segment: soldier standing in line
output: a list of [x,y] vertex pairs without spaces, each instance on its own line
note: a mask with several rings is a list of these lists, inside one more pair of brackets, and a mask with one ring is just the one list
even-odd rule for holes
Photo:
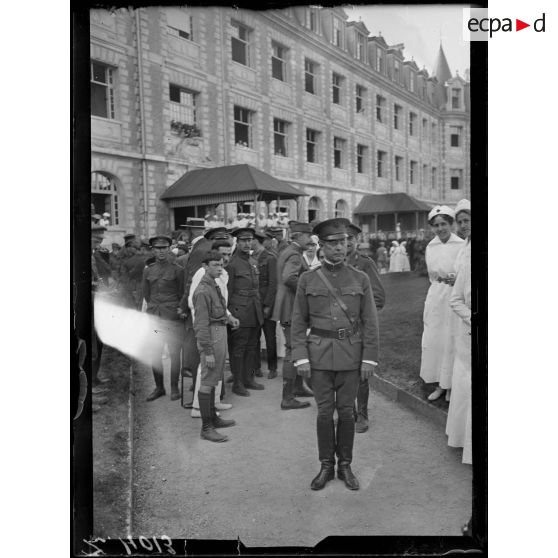
[[274,379],[277,375],[277,352],[276,329],[276,322],[271,319],[277,290],[277,260],[275,255],[270,251],[265,249],[264,244],[266,237],[264,233],[260,231],[256,231],[254,236],[253,247],[253,256],[257,261],[259,273],[259,292],[264,322],[262,328],[258,334],[257,359],[258,364],[255,372],[255,376],[262,377],[261,366],[261,349],[260,344],[261,332],[263,331],[265,339],[266,347],[268,370],[268,379]]
[[[357,251],[357,243],[358,235],[362,232],[360,228],[347,220],[347,252],[346,263],[367,274],[371,284],[374,301],[377,311],[381,310],[385,304],[385,291],[380,279],[379,273],[375,263],[371,258],[364,256]],[[355,429],[357,433],[365,433],[368,429],[368,406],[370,389],[368,379],[366,378],[360,381],[357,398],[356,424]]]
[[299,396],[305,395],[312,396],[311,391],[306,395],[302,382],[302,378],[298,377],[292,361],[291,352],[291,321],[296,290],[299,277],[303,272],[308,270],[308,266],[302,255],[304,251],[311,242],[312,226],[308,223],[292,221],[289,223],[291,234],[291,243],[279,255],[277,263],[277,292],[272,319],[281,323],[285,339],[285,354],[282,373],[283,377],[283,387],[281,409],[285,410],[306,408],[310,406],[309,402],[300,402],[295,397],[295,389]]
[[167,344],[171,367],[171,400],[181,399],[178,385],[180,370],[180,357],[182,326],[179,314],[179,304],[183,294],[184,286],[184,273],[182,268],[176,264],[169,261],[169,252],[172,239],[164,234],[150,238],[150,244],[155,255],[155,261],[143,270],[143,296],[147,304],[146,312],[155,317],[157,322],[154,328],[151,340],[152,362],[152,369],[156,387],[152,393],[147,397],[147,401],[152,401],[164,395],[162,355],[165,343]]
[[289,244],[289,241],[284,237],[285,229],[282,227],[277,226],[269,227],[268,231],[277,242],[277,246],[276,250],[278,254],[284,250]]
[[[318,235],[324,259],[321,267],[303,274],[298,283],[292,319],[292,355],[299,375],[312,376],[312,386],[318,409],[317,424],[318,451],[322,469],[311,483],[312,490],[320,490],[334,477],[335,459],[337,454],[337,475],[350,490],[358,490],[359,484],[351,469],[355,427],[353,408],[359,385],[359,380],[368,378],[377,364],[379,343],[377,314],[373,300],[372,289],[367,275],[346,264],[347,238],[345,219],[331,219],[314,226],[314,233]],[[333,415],[336,409],[338,418],[335,432]]]
[[229,276],[228,283],[228,308],[231,314],[240,320],[240,327],[236,329],[229,328],[228,341],[230,368],[233,378],[233,393],[242,396],[250,396],[248,389],[257,390],[263,390],[264,386],[256,382],[253,377],[257,361],[256,357],[258,333],[263,323],[263,315],[259,296],[258,269],[257,264],[250,254],[255,231],[249,227],[244,227],[231,232],[237,238],[237,248],[226,269]]
[[146,257],[141,251],[141,246],[139,241],[133,240],[129,245],[128,249],[131,255],[126,258],[121,264],[120,269],[120,282],[123,292],[123,298],[126,306],[140,310],[142,306],[142,289],[143,271],[146,265]]

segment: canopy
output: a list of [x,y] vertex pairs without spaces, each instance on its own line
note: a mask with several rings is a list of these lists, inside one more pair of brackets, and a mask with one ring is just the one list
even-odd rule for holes
[[389,194],[370,194],[364,196],[354,211],[354,215],[365,215],[395,213],[417,212],[430,212],[431,206],[405,193],[391,193]]
[[171,208],[258,200],[267,202],[279,199],[296,199],[301,196],[306,195],[291,185],[247,164],[200,169],[187,172],[172,185],[162,194],[161,199],[168,201]]

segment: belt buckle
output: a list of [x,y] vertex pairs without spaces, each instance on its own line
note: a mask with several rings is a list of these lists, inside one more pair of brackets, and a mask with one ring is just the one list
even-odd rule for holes
[[339,328],[337,332],[339,341],[340,340],[344,340],[346,337],[346,332],[347,332],[346,328]]

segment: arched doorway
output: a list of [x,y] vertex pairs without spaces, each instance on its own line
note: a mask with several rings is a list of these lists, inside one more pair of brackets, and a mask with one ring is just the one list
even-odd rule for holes
[[323,202],[318,196],[314,196],[309,199],[308,204],[308,222],[312,222],[317,220],[321,220],[323,211]]
[[106,212],[110,214],[110,224],[114,226],[119,224],[119,206],[116,180],[111,174],[96,171],[91,173],[91,203],[95,213],[101,215]]
[[336,202],[335,207],[335,217],[338,218],[348,218],[348,206],[346,202],[341,199]]

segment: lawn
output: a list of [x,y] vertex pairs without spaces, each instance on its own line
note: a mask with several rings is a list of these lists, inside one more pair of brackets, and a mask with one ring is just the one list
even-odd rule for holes
[[[376,374],[408,392],[422,398],[432,391],[433,386],[424,383],[419,377],[421,357],[421,340],[423,328],[423,322],[422,318],[425,298],[430,284],[428,278],[411,272],[391,273],[381,276],[382,282],[386,291],[386,306],[379,312],[380,328],[380,365]],[[434,403],[439,407],[447,408],[447,404],[443,397]]]

